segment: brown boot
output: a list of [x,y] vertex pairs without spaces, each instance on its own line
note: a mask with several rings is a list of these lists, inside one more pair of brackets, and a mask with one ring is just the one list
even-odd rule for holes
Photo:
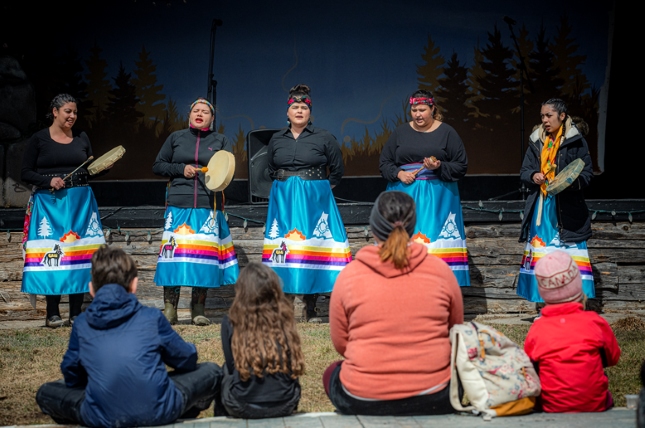
[[164,312],[163,310],[164,315],[171,325],[174,325],[178,323],[177,307],[176,309],[176,307],[172,305],[172,303],[167,302],[165,303]]
[[164,287],[164,315],[171,325],[174,325],[178,323],[178,319],[177,310],[179,299],[181,287],[176,287]]
[[191,306],[191,316],[192,324],[199,326],[203,326],[210,325],[211,321],[205,315],[205,302],[207,293],[207,289],[202,287],[192,287]]
[[211,325],[211,321],[205,316],[204,309],[204,304],[195,304],[191,309],[191,314],[192,324],[199,326]]

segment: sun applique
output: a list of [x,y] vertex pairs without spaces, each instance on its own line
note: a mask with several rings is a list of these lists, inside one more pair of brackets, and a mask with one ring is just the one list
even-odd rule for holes
[[539,247],[546,247],[546,245],[544,241],[538,236],[536,235],[531,241],[531,245],[534,247],[538,248]]
[[417,232],[416,234],[412,236],[411,240],[418,243],[423,244],[427,244],[431,243],[431,240],[424,234],[420,232]]
[[60,242],[70,243],[81,239],[80,235],[73,231],[69,231],[64,235],[60,238]]
[[303,241],[306,239],[304,235],[301,232],[294,228],[294,229],[289,232],[285,235],[285,238],[290,240],[293,241]]
[[173,233],[183,235],[195,234],[195,231],[189,226],[185,223],[175,229]]

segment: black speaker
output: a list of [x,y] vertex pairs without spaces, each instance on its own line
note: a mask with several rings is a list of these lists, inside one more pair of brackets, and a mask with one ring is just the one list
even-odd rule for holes
[[249,186],[249,201],[252,203],[267,203],[272,183],[268,170],[267,146],[271,138],[280,129],[260,129],[248,132],[246,139],[247,143],[249,164],[248,166]]

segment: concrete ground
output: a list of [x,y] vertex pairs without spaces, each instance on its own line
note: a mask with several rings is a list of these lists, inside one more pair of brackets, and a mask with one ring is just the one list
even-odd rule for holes
[[[623,408],[616,408],[609,411],[600,413],[551,414],[539,413],[521,416],[494,418],[490,421],[484,421],[480,416],[470,415],[458,415],[399,417],[353,416],[338,415],[332,412],[299,414],[284,418],[249,420],[219,417],[179,421],[163,428],[308,428],[372,428],[389,427],[412,428],[437,427],[466,428],[477,427],[500,428],[595,428],[599,427],[616,428],[636,428],[636,411]],[[62,425],[30,425],[22,428],[36,427],[41,428],[62,428]]]

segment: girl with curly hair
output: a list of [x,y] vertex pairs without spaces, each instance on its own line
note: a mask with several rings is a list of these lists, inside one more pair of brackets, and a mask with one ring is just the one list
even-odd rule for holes
[[304,372],[304,361],[299,334],[296,329],[293,306],[282,290],[281,280],[271,268],[258,262],[251,262],[241,272],[235,287],[235,297],[228,314],[223,317],[221,330],[222,344],[225,360],[221,394],[216,400],[215,415],[225,415],[247,419],[255,419],[288,416],[297,409],[301,394],[299,378]]

